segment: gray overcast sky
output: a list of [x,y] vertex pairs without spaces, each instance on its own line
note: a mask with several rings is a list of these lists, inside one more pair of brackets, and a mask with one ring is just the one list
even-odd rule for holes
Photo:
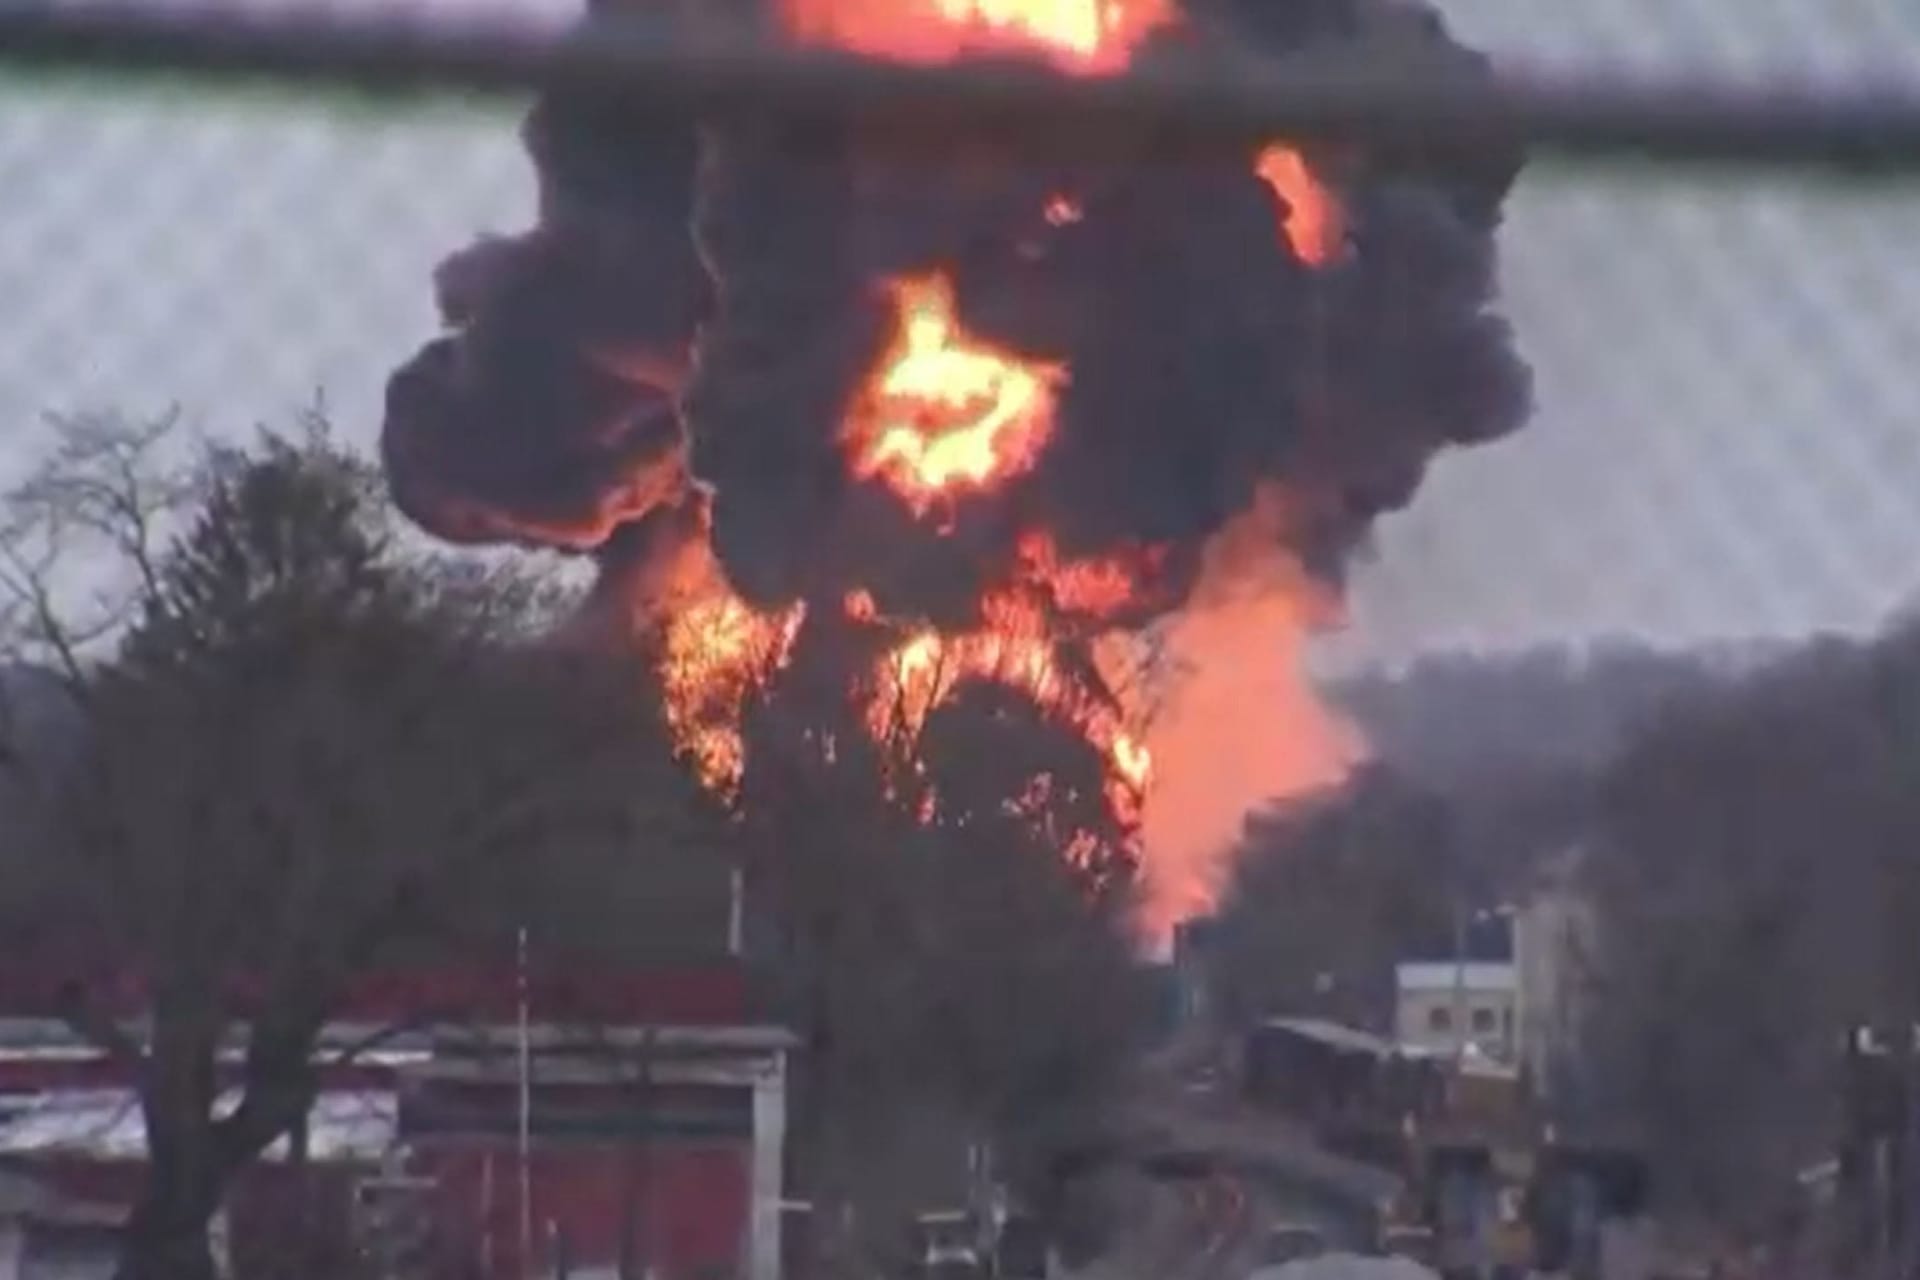
[[[1505,241],[1507,304],[1539,379],[1539,417],[1514,441],[1444,459],[1410,511],[1384,522],[1375,555],[1357,572],[1346,655],[1396,657],[1439,644],[1505,644],[1627,630],[1672,640],[1870,625],[1920,584],[1920,267],[1907,252],[1920,212],[1920,185],[1823,187],[1796,181],[1535,168],[1516,195]],[[515,229],[531,218],[531,178],[514,133],[517,109],[356,110],[299,100],[107,94],[95,83],[0,85],[0,468],[27,455],[41,410],[108,405],[138,412],[178,402],[207,429],[226,432],[285,417],[322,387],[345,434],[372,442],[385,372],[433,328],[426,274],[441,255],[481,231]],[[1500,57],[1567,65],[1823,75],[1920,74],[1920,4],[1894,0],[1447,0],[1457,31]]]

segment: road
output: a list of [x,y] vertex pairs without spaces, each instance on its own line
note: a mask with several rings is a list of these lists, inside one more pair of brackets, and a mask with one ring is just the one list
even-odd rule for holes
[[1254,1198],[1238,1178],[1220,1171],[1193,1178],[1140,1179],[1127,1226],[1109,1254],[1076,1276],[1075,1280],[1237,1280],[1246,1270],[1240,1264],[1254,1225]]
[[1399,1180],[1384,1171],[1323,1152],[1298,1130],[1266,1114],[1238,1106],[1228,1093],[1194,1090],[1177,1071],[1149,1071],[1140,1078],[1131,1112],[1147,1146],[1161,1153],[1159,1177],[1140,1177],[1128,1229],[1109,1256],[1083,1274],[1087,1280],[1239,1280],[1265,1260],[1258,1256],[1271,1226],[1311,1222],[1335,1248],[1363,1249],[1371,1233],[1373,1208],[1399,1188]]

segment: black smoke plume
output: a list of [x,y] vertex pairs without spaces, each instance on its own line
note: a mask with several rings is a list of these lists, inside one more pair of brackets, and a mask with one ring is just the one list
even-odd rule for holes
[[[447,330],[392,377],[383,447],[396,500],[423,527],[455,541],[511,539],[591,551],[612,543],[626,573],[639,539],[617,530],[696,498],[692,477],[712,486],[711,539],[733,587],[758,606],[870,590],[882,611],[961,626],[974,620],[983,587],[1004,578],[1022,533],[1045,528],[1068,557],[1148,545],[1166,550],[1150,607],[1177,607],[1189,589],[1199,546],[1269,486],[1288,497],[1287,549],[1331,578],[1375,516],[1408,502],[1437,451],[1496,438],[1522,424],[1530,381],[1494,308],[1496,223],[1520,157],[1329,146],[1302,149],[1344,210],[1345,251],[1322,265],[1301,261],[1281,231],[1285,202],[1254,171],[1254,147],[1179,154],[1140,141],[1131,159],[1109,150],[1080,164],[989,144],[815,123],[660,124],[556,93],[536,107],[526,135],[542,186],[538,227],[455,255],[438,277]],[[890,334],[885,278],[937,270],[952,276],[961,324],[975,337],[1066,366],[1054,437],[1032,470],[988,494],[961,495],[935,519],[917,515],[878,479],[855,479],[838,440],[845,409]],[[1477,63],[1426,9],[1369,0],[1190,0],[1178,50],[1307,56],[1339,47]],[[1080,216],[1049,221],[1047,204],[1064,195]]]

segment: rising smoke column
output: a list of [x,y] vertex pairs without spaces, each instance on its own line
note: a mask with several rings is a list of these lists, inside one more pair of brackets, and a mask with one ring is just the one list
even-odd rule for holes
[[[1408,502],[1437,451],[1503,436],[1525,418],[1529,380],[1492,305],[1497,215],[1519,159],[1272,144],[1172,154],[1141,139],[1137,155],[1028,156],[1003,140],[917,139],[855,125],[729,121],[700,128],[649,126],[594,104],[554,98],[538,108],[527,134],[543,187],[539,227],[456,255],[439,276],[449,331],[394,375],[383,447],[397,500],[425,528],[460,541],[508,539],[597,551],[608,569],[596,606],[644,597],[643,619],[664,636],[663,677],[699,705],[675,730],[720,788],[744,766],[727,724],[756,687],[780,697],[778,671],[811,627],[845,635],[849,683],[893,690],[920,720],[972,679],[1000,684],[1077,726],[1110,760],[1115,805],[1136,808],[1149,757],[1110,657],[1119,639],[1172,618],[1173,647],[1225,707],[1208,653],[1261,610],[1283,670],[1307,618],[1301,596],[1336,591],[1346,555],[1378,515]],[[919,62],[1028,50],[1069,74],[1106,74],[1136,59],[1224,47],[1302,58],[1344,46],[1477,66],[1426,10],[1373,0],[1194,0],[1184,15],[1154,0],[1084,6],[914,0],[770,0],[766,18],[791,36]],[[1191,818],[1147,823],[1178,869],[1179,897],[1196,898],[1196,849],[1282,778],[1261,772],[1207,791],[1209,736],[1188,730],[1159,736],[1186,759],[1161,762]],[[1339,769],[1338,734],[1274,713],[1268,735],[1232,735],[1239,756],[1285,751]],[[1239,592],[1218,581],[1227,564],[1257,565],[1243,581],[1296,584]],[[1258,663],[1260,646],[1218,656]]]

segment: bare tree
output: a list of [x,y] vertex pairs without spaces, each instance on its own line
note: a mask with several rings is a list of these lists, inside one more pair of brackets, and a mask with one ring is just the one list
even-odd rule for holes
[[1624,756],[1603,790],[1600,836],[1587,872],[1601,925],[1594,960],[1589,1065],[1600,1100],[1640,1122],[1652,1143],[1669,1202],[1729,1226],[1752,1227],[1778,1207],[1795,1171],[1831,1150],[1837,1132],[1838,1044],[1850,1024],[1911,1024],[1920,1013],[1912,939],[1920,920],[1920,799],[1913,786],[1920,755],[1920,634],[1909,624],[1869,644],[1823,641],[1726,687],[1684,700],[1658,719]]
[[[11,643],[52,675],[77,748],[51,758],[16,714],[3,759],[46,837],[6,894],[21,960],[51,974],[60,1014],[136,1080],[148,1138],[149,1174],[127,1229],[123,1276],[200,1278],[212,1274],[206,1227],[236,1175],[268,1145],[304,1124],[326,1066],[320,1035],[361,977],[441,939],[497,932],[507,900],[571,843],[622,840],[682,847],[706,834],[690,783],[670,761],[642,678],[522,643],[524,612],[407,554],[365,469],[316,427],[292,438],[263,434],[254,448],[201,450],[170,465],[171,429],[72,423],[67,445],[10,498],[0,577]],[[241,1044],[236,1079],[222,1079],[222,1046]],[[334,1055],[362,1053],[395,1028],[381,1027]]]

